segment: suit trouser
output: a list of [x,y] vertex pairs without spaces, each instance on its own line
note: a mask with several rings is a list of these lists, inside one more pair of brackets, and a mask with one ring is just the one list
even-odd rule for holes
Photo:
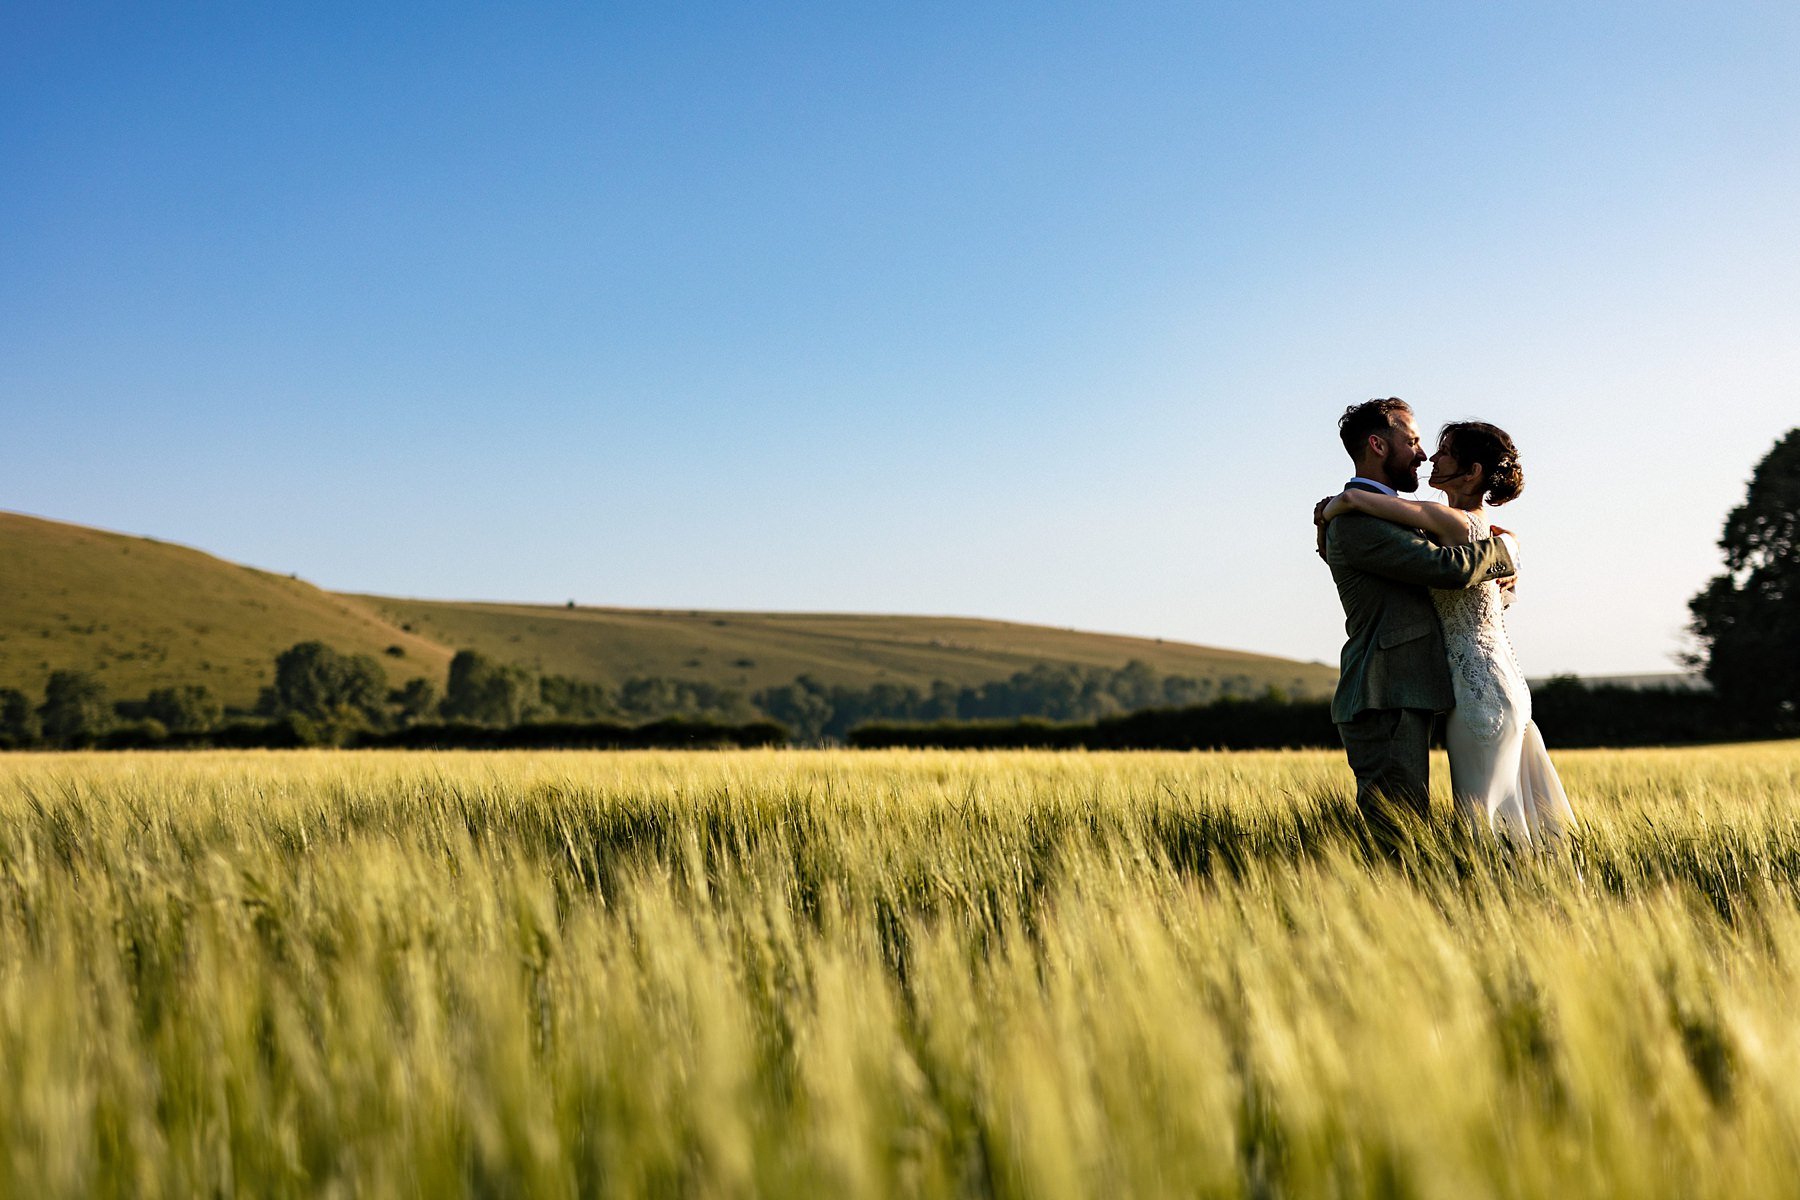
[[1405,842],[1401,824],[1403,812],[1423,821],[1429,815],[1429,742],[1434,713],[1428,709],[1366,709],[1351,721],[1337,726],[1357,782],[1356,803],[1378,844],[1391,851]]

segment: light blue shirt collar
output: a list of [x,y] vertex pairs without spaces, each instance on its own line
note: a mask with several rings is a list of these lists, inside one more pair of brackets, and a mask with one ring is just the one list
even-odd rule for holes
[[1360,476],[1351,478],[1350,483],[1367,485],[1388,496],[1398,496],[1397,490],[1388,485]]

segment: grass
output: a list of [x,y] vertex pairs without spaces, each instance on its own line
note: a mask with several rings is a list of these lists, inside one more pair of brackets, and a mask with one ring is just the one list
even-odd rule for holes
[[1339,756],[1322,753],[1156,755],[788,752],[413,756],[397,754],[13,755],[0,764],[0,1195],[210,1195],[1733,1196],[1791,1193],[1800,1163],[1800,806],[1800,743],[1703,750],[1565,753],[1558,758],[1586,829],[1567,853],[1526,857],[1434,832],[1399,866],[1374,861],[1363,844]]
[[38,696],[52,670],[71,668],[97,672],[114,699],[139,699],[154,687],[201,682],[228,704],[248,707],[271,680],[274,656],[299,641],[321,640],[342,652],[376,655],[395,686],[419,675],[443,684],[453,652],[469,647],[501,661],[614,687],[632,676],[660,676],[752,691],[810,673],[826,683],[864,687],[880,682],[921,685],[940,679],[961,685],[1001,679],[1039,663],[1118,667],[1137,657],[1164,673],[1220,680],[1234,675],[1301,695],[1328,695],[1336,667],[1208,647],[971,618],[644,610],[403,600],[326,592],[298,579],[243,567],[183,546],[0,512],[0,562],[6,563],[8,586],[0,592],[0,684]]

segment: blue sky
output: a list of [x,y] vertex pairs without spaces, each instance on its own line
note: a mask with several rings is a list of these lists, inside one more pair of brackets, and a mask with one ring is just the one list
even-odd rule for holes
[[409,595],[657,606],[958,613],[1162,636],[1334,661],[1342,628],[1328,576],[1311,556],[1307,511],[1347,473],[1332,427],[1344,405],[1376,394],[1407,396],[1426,427],[1472,415],[1507,426],[1523,449],[1528,490],[1506,514],[1526,545],[1514,634],[1528,673],[1668,670],[1690,596],[1717,567],[1716,534],[1758,457],[1800,417],[1800,255],[1793,233],[1800,178],[1800,10],[1791,4],[1069,4],[424,6],[18,4],[0,22],[0,506],[184,542],[331,587]]

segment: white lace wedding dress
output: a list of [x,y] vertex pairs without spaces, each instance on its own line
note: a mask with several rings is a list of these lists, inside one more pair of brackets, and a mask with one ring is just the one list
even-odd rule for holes
[[[1444,632],[1456,706],[1448,717],[1447,744],[1456,809],[1476,826],[1525,844],[1555,839],[1576,824],[1572,810],[1531,714],[1531,697],[1505,628],[1504,609],[1498,584],[1489,580],[1469,589],[1431,591]],[[1486,513],[1465,513],[1475,540],[1491,536]]]

